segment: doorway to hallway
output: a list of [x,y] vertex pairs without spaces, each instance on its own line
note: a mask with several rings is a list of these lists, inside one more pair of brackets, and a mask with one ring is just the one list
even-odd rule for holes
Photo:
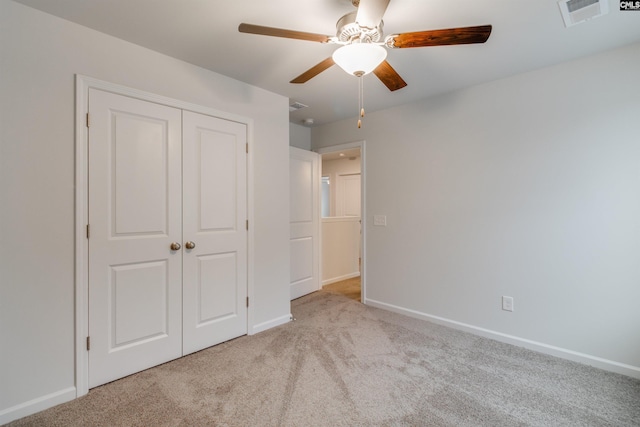
[[322,182],[321,208],[322,216],[321,223],[322,289],[329,292],[341,294],[366,304],[365,261],[366,216],[364,211],[365,199],[364,141],[322,148],[317,151],[323,157],[321,170]]

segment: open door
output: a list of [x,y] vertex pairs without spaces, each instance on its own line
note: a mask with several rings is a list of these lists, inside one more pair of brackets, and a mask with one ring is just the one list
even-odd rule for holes
[[320,184],[320,156],[315,153],[290,146],[290,296],[292,300],[320,289],[320,271],[319,267],[320,251],[320,210],[319,206]]

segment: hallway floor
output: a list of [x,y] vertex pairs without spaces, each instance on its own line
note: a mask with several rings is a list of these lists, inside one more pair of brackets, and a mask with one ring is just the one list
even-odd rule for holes
[[343,295],[355,300],[361,302],[361,280],[360,276],[356,277],[337,282],[327,285],[322,288],[324,292],[325,291],[330,293]]

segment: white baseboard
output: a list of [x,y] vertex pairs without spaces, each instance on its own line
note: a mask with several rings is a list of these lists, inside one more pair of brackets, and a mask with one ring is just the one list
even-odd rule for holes
[[364,303],[373,307],[384,309],[411,317],[429,321],[456,329],[502,342],[522,347],[545,354],[577,362],[609,371],[640,379],[640,367],[629,365],[582,353],[518,337],[471,325],[436,316],[370,299],[366,299]]
[[287,323],[292,320],[292,315],[288,314],[272,320],[255,325],[249,331],[248,335],[253,335],[258,333]]
[[330,284],[360,276],[361,275],[359,271],[356,272],[328,279],[322,281],[322,285],[323,287]]
[[0,411],[0,426],[10,422],[55,406],[72,400],[76,398],[76,387],[71,387],[40,397]]

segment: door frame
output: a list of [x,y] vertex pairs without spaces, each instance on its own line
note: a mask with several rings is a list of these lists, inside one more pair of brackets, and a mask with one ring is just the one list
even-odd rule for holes
[[[207,107],[100,80],[87,76],[75,74],[75,197],[75,216],[74,220],[75,240],[75,272],[74,276],[75,298],[75,379],[76,397],[87,395],[89,388],[89,379],[87,341],[88,331],[88,311],[89,307],[88,294],[88,240],[87,236],[88,210],[88,128],[89,88],[97,89],[154,103],[216,117],[246,125],[248,150],[247,159],[247,218],[250,224],[254,224],[253,155],[254,128],[252,119]],[[254,293],[254,229],[250,226],[247,235],[247,295],[252,300]],[[247,310],[247,334],[251,336],[254,324],[254,315],[252,305]]]
[[[366,199],[366,140],[361,140],[353,142],[324,147],[313,150],[321,155],[331,153],[357,148],[360,148],[360,164],[361,186],[361,240],[360,244],[361,252],[361,269],[360,273],[361,281],[361,302],[366,305],[367,304],[366,281],[366,238],[367,230]],[[319,205],[321,205],[321,193],[319,196]],[[319,244],[323,245],[321,239]]]

